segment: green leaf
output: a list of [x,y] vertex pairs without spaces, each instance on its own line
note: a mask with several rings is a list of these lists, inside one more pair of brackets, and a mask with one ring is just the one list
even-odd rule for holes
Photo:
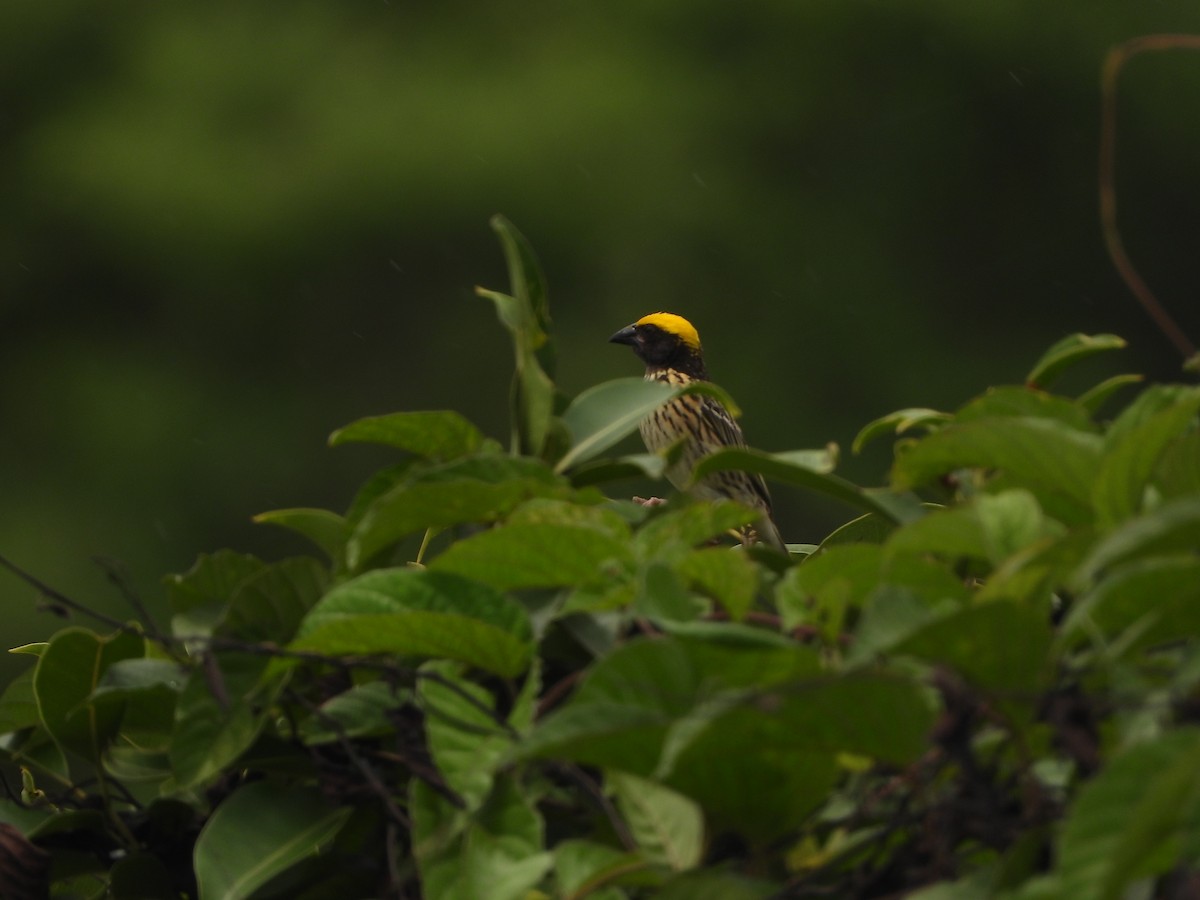
[[[337,724],[345,736],[352,738],[383,735],[395,731],[395,725],[389,714],[409,701],[412,692],[383,681],[376,681],[355,686],[333,697],[321,704],[320,709],[324,716]],[[315,716],[303,721],[300,731],[306,744],[312,745],[332,742],[340,736],[327,721]]]
[[642,453],[613,458],[606,458],[593,460],[573,466],[569,474],[572,485],[582,487],[627,479],[643,479],[658,480],[664,477],[667,464],[666,457],[657,454]]
[[92,697],[108,667],[120,660],[143,656],[143,639],[127,633],[118,633],[104,639],[83,628],[67,628],[55,635],[39,659],[33,678],[33,689],[41,722],[59,747],[96,763],[115,734],[124,705],[123,698]]
[[556,465],[555,470],[561,472],[592,459],[637,429],[643,419],[664,403],[677,396],[693,394],[702,394],[714,397],[736,416],[738,408],[730,396],[718,386],[707,382],[694,383],[685,387],[671,387],[660,382],[634,377],[611,380],[589,388],[576,397],[564,412],[562,419],[571,437],[571,447]]
[[1200,493],[1200,431],[1193,431],[1176,439],[1165,448],[1155,474],[1154,482],[1159,492],[1166,500],[1188,494]]
[[1060,497],[1080,512],[1081,519],[1090,508],[1092,487],[1099,466],[1101,439],[1096,435],[1072,428],[1052,419],[1018,416],[979,419],[962,424],[951,425],[911,446],[897,458],[892,471],[893,485],[899,489],[910,489],[956,469],[974,467],[1000,469],[1016,481],[1034,491],[1045,507],[1045,495]]
[[95,696],[113,692],[124,692],[128,694],[160,688],[164,688],[176,692],[181,691],[188,677],[188,671],[179,663],[172,660],[139,657],[124,659],[116,662],[108,667],[94,692]]
[[519,731],[526,729],[532,718],[540,680],[535,672],[530,673],[507,721],[499,712],[495,697],[487,689],[462,677],[459,665],[435,661],[422,667],[417,696],[425,718],[425,727],[430,752],[447,785],[463,800],[468,811],[478,810],[492,790],[495,775],[510,750]]
[[227,613],[218,629],[220,633],[251,641],[266,641],[284,643],[293,637],[302,619],[324,592],[328,577],[326,569],[313,558],[299,557],[275,563],[251,575],[238,584],[229,601]]
[[1063,897],[1088,897],[1107,900],[1121,897],[1132,882],[1168,871],[1182,861],[1181,831],[1186,820],[1194,819],[1200,796],[1200,734],[1189,728],[1165,735],[1152,743],[1137,745],[1113,758],[1094,780],[1084,786],[1070,810],[1060,841],[1057,870]]
[[693,551],[679,561],[678,571],[692,587],[719,603],[734,621],[742,620],[753,604],[759,585],[759,570],[750,558],[738,549],[708,548]]
[[553,348],[549,341],[549,319],[547,298],[543,280],[532,249],[521,233],[500,215],[491,220],[492,227],[500,237],[509,271],[511,296],[477,287],[475,294],[492,302],[502,323],[513,336],[515,367],[511,396],[513,419],[513,454],[541,456],[551,431],[555,388],[550,376],[553,370]]
[[222,550],[210,555],[200,555],[191,569],[182,575],[172,575],[165,578],[171,609],[174,614],[173,631],[177,637],[208,636],[224,614],[226,606],[234,590],[243,580],[265,568],[265,563],[251,555],[235,553],[229,550]]
[[1051,419],[1081,431],[1094,432],[1096,428],[1086,409],[1075,401],[1026,386],[1010,386],[991,387],[981,395],[971,400],[955,413],[954,421],[959,424],[990,418],[1018,417]]
[[700,865],[704,843],[704,817],[698,805],[688,798],[655,782],[624,773],[612,771],[606,774],[606,784],[614,793],[617,805],[645,859],[653,864],[664,866],[674,871],[685,871]]
[[910,655],[951,668],[971,684],[990,695],[1010,712],[1023,711],[1030,716],[1039,701],[1041,689],[1051,674],[1049,652],[1052,640],[1049,617],[1045,609],[999,601],[957,610],[926,625],[894,648],[894,653]]
[[318,853],[332,841],[352,813],[352,808],[331,809],[314,788],[284,787],[268,781],[260,781],[241,787],[218,806],[197,838],[194,853],[194,865],[201,900],[243,900],[276,876]]
[[896,528],[896,522],[876,513],[867,513],[850,521],[831,532],[819,545],[822,550],[845,544],[863,543],[882,544]]
[[809,746],[789,746],[780,728],[763,709],[753,707],[732,709],[713,726],[698,731],[672,760],[672,770],[665,780],[671,787],[698,802],[716,832],[738,833],[762,852],[785,835],[791,834],[830,796],[840,775],[833,751]]
[[678,390],[660,382],[631,377],[613,380],[590,387],[577,396],[563,413],[562,419],[571,437],[571,449],[557,462],[556,471],[562,472],[577,464],[592,459],[637,429],[640,422],[662,404],[677,394]]
[[644,524],[635,537],[635,545],[640,557],[648,559],[661,558],[681,558],[691,548],[756,521],[758,513],[746,506],[727,500],[690,502],[687,497],[681,497],[656,510],[652,518]]
[[333,655],[397,654],[455,659],[506,677],[515,677],[527,667],[533,648],[531,627],[524,609],[510,598],[491,587],[447,573],[408,569],[374,570],[333,588],[307,616],[291,648]]
[[413,821],[412,852],[419,868],[423,900],[462,900],[485,897],[489,900],[525,900],[530,890],[539,883],[553,862],[553,857],[544,850],[544,827],[540,816],[512,778],[500,778],[487,801],[478,812],[468,818],[419,779],[411,779],[410,812]]
[[482,445],[483,435],[474,425],[456,411],[409,411],[388,414],[360,419],[334,432],[329,439],[329,446],[336,446],[354,442],[377,443],[400,449],[428,459],[449,460],[473,453]]
[[870,422],[859,431],[852,443],[852,452],[857,455],[871,442],[884,435],[893,433],[899,436],[913,429],[922,429],[933,431],[952,420],[952,416],[946,413],[926,408],[907,408],[895,411]]
[[1123,631],[1136,626],[1138,633],[1136,642],[1122,642],[1124,653],[1167,640],[1188,638],[1200,631],[1200,559],[1186,551],[1183,555],[1139,560],[1128,564],[1101,581],[1073,607],[1063,626],[1063,633],[1083,638],[1101,635],[1114,642]]
[[1119,564],[1135,559],[1192,551],[1200,544],[1200,497],[1186,496],[1168,502],[1154,510],[1124,523],[1097,542],[1072,577],[1073,584],[1080,590],[1084,589],[1106,570]]
[[1191,428],[1200,405],[1200,387],[1186,392],[1171,391],[1171,404],[1126,427],[1117,429],[1105,448],[1092,493],[1092,499],[1097,515],[1098,524],[1103,528],[1110,527],[1134,514],[1141,507],[1143,495],[1162,454],[1172,441]]
[[835,639],[842,629],[842,624],[847,610],[860,604],[879,581],[883,560],[883,549],[874,544],[849,544],[827,550],[809,557],[800,565],[789,569],[777,587],[775,599],[782,616],[782,628],[787,632],[803,624],[816,625],[827,639]]
[[[533,247],[526,237],[503,215],[497,214],[490,219],[489,224],[500,240],[510,278],[510,292],[520,303],[523,310],[529,314],[531,326],[548,335],[550,328],[549,301],[545,278]],[[540,361],[550,375],[554,374],[553,360],[544,356],[545,343],[538,347]]]
[[336,564],[341,561],[350,532],[350,526],[346,519],[329,510],[310,508],[294,508],[264,512],[253,517],[254,523],[275,525],[299,534],[308,539],[326,554],[330,561]]
[[266,666],[266,658],[245,654],[212,655],[204,668],[193,671],[177,702],[175,710],[175,726],[169,750],[172,768],[177,786],[183,788],[199,786],[218,776],[251,746],[263,725],[263,716],[255,713],[248,700],[253,693]]
[[11,680],[0,697],[0,735],[6,734],[41,724],[33,686],[34,669],[29,669],[19,674]]
[[513,522],[456,542],[429,565],[431,571],[448,572],[477,580],[503,590],[521,588],[573,586],[613,577],[632,564],[628,543],[590,525],[546,522]]
[[893,533],[886,544],[888,553],[933,553],[948,559],[964,557],[989,561],[996,565],[1041,538],[1057,536],[1063,532],[1061,526],[1045,517],[1034,495],[1027,490],[1015,489],[991,495],[979,495],[966,505],[937,511]]
[[585,897],[598,897],[595,891],[603,885],[612,883],[624,876],[646,871],[648,863],[640,854],[622,851],[605,845],[583,840],[570,839],[560,842],[554,846],[555,873],[559,896],[567,900],[581,900]]
[[1077,398],[1077,402],[1086,409],[1093,417],[1117,391],[1126,386],[1143,382],[1144,376],[1136,374],[1122,374],[1108,378],[1086,391]]
[[761,644],[723,645],[704,640],[681,638],[630,641],[597,661],[570,702],[544,719],[522,744],[520,756],[558,756],[647,776],[657,769],[669,729],[676,720],[691,715],[697,707],[712,708],[712,703],[742,696],[742,691],[818,674],[819,661],[814,649],[793,645],[771,648]]
[[808,489],[832,497],[855,507],[879,514],[892,521],[906,521],[920,516],[922,512],[918,501],[884,492],[863,489],[844,479],[828,473],[835,460],[835,454],[831,450],[803,451],[769,454],[747,448],[728,448],[704,457],[695,467],[692,474],[693,483],[713,471],[738,470],[760,474],[767,478]]
[[396,485],[376,498],[361,515],[346,549],[347,565],[354,570],[385,547],[414,532],[471,522],[490,522],[499,519],[530,498],[564,496],[568,490],[565,480],[556,477],[537,460],[497,457],[473,457],[451,463]]
[[1046,388],[1069,367],[1100,352],[1124,348],[1127,344],[1122,338],[1111,334],[1088,335],[1080,333],[1075,333],[1060,340],[1047,350],[1030,371],[1025,380],[1028,386]]

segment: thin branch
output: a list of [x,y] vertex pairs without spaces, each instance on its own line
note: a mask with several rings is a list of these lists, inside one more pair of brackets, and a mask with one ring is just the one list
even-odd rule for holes
[[1117,207],[1115,183],[1116,109],[1116,86],[1121,69],[1129,59],[1142,52],[1172,49],[1200,49],[1200,35],[1172,34],[1155,34],[1134,38],[1110,49],[1102,68],[1102,116],[1098,174],[1101,227],[1108,252],[1118,272],[1145,311],[1187,361],[1197,354],[1194,344],[1163,306],[1137,271],[1124,248],[1117,223]]
[[134,627],[123,621],[91,609],[63,594],[15,564],[0,554],[0,565],[37,590],[44,598],[64,607],[92,618],[120,631],[140,635],[144,634],[142,630]]
[[638,845],[627,825],[610,799],[603,790],[580,766],[569,763],[562,763],[555,767],[561,771],[595,801],[605,815],[618,838],[626,850],[633,852],[637,851]]
[[141,622],[145,624],[148,634],[165,648],[170,649],[165,632],[161,629],[136,589],[125,565],[119,560],[107,556],[96,555],[91,558],[105,573],[109,580],[117,589],[120,594],[131,606]]
[[406,830],[411,830],[411,822],[407,816],[395,803],[389,790],[373,767],[357,751],[340,723],[298,692],[289,690],[289,696],[305,708],[326,727],[333,732],[339,745],[346,754],[350,761],[363,777],[372,791],[384,806],[390,820]]

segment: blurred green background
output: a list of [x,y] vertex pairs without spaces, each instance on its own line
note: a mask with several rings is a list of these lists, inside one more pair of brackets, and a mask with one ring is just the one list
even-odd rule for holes
[[[495,436],[507,435],[508,339],[472,286],[507,287],[501,254],[487,219],[503,211],[537,247],[550,282],[563,389],[572,394],[598,381],[641,371],[627,349],[606,344],[609,334],[648,311],[682,312],[700,328],[714,377],[740,401],[750,442],[773,450],[841,443],[848,477],[882,483],[888,448],[849,459],[848,442],[866,420],[904,405],[955,406],[988,384],[1017,380],[1045,347],[1070,331],[1116,331],[1133,342],[1119,367],[1175,379],[1180,360],[1134,304],[1103,253],[1095,209],[1100,65],[1108,46],[1144,32],[1200,30],[1195,0],[911,0],[819,2],[373,2],[169,4],[18,0],[0,6],[0,552],[87,604],[128,614],[90,557],[122,559],[153,608],[162,609],[161,577],[224,545],[274,558],[302,549],[297,539],[249,521],[256,511],[307,504],[343,509],[356,486],[388,457],[370,448],[325,448],[330,431],[360,416],[402,409],[458,408]],[[1192,336],[1200,335],[1200,116],[1200,53],[1174,52],[1136,58],[1122,82],[1118,174],[1124,239],[1142,272]],[[34,609],[35,592],[0,572],[7,646],[46,636],[58,623]],[[816,540],[847,512],[777,487],[778,518],[788,540]]]

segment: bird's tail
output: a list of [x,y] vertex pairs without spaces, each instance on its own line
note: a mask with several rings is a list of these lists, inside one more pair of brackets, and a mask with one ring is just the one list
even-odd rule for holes
[[769,514],[764,514],[751,532],[751,539],[768,545],[785,554],[789,552],[787,547],[777,527]]

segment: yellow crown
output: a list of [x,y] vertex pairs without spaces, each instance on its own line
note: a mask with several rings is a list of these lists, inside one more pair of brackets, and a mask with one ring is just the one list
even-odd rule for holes
[[634,326],[653,325],[668,333],[676,336],[686,344],[696,350],[700,350],[700,341],[698,333],[694,326],[685,318],[671,313],[657,312],[643,317],[636,322]]

